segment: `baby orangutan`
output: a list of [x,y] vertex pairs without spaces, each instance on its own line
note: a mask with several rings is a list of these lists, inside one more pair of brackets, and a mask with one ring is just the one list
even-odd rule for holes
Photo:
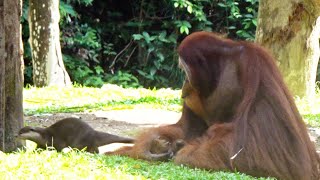
[[175,156],[175,155],[185,144],[184,140],[180,139],[175,140],[174,142],[170,142],[169,140],[159,136],[158,138],[154,139],[153,140],[151,143],[150,153],[155,155],[160,154],[166,153],[170,153],[170,156]]
[[[140,134],[136,139],[142,139],[142,141],[135,141],[135,146],[139,146],[143,144],[143,145],[147,147],[146,149],[138,148],[134,148],[127,146],[121,148],[117,150],[116,149],[116,154],[131,152],[127,155],[133,158],[137,158],[144,159],[150,161],[166,161],[173,158],[178,152],[179,150],[185,146],[185,142],[183,139],[183,134],[182,130],[172,131],[171,127],[162,130],[167,133],[167,136],[159,136],[155,134],[154,135],[152,131],[146,131]],[[115,154],[114,152],[107,152],[104,154],[110,155]],[[144,141],[144,137],[152,137],[148,139],[146,138]]]

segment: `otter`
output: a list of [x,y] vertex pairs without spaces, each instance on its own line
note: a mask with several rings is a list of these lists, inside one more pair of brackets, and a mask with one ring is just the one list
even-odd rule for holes
[[25,140],[30,140],[36,143],[38,148],[45,149],[50,146],[55,148],[57,151],[61,151],[63,148],[68,147],[74,148],[82,150],[82,149],[86,148],[85,150],[92,153],[98,153],[98,147],[104,145],[112,143],[133,143],[135,139],[115,135],[95,130],[83,121],[77,118],[67,118],[60,120],[47,128],[35,127],[28,126],[21,128],[17,137],[17,138]]

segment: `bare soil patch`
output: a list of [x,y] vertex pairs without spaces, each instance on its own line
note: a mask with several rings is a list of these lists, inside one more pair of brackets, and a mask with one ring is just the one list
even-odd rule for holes
[[154,127],[162,125],[171,124],[176,123],[180,116],[180,113],[170,111],[150,109],[136,110],[123,110],[105,111],[101,111],[86,113],[66,113],[48,114],[29,116],[25,116],[25,121],[27,125],[46,127],[64,118],[71,117],[76,117],[80,118],[86,122],[92,127],[97,130],[115,134],[120,135],[129,135],[136,131],[149,127]]

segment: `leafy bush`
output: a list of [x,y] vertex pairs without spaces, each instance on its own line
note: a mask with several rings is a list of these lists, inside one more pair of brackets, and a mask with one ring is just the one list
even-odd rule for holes
[[[119,84],[125,87],[131,86],[136,87],[142,86],[147,87],[171,87],[180,88],[185,77],[177,65],[178,56],[175,51],[179,43],[184,37],[192,32],[202,30],[219,32],[238,39],[253,40],[256,26],[256,20],[258,5],[258,0],[197,0],[131,1],[120,0],[116,1],[70,0],[60,0],[60,9],[61,19],[60,23],[62,52],[67,70],[73,82],[85,85],[98,87],[107,82]],[[23,38],[25,46],[25,62],[26,66],[25,77],[26,84],[32,84],[32,74],[30,48],[27,41],[29,37],[27,18],[28,1],[24,2],[22,21],[23,27]]]
[[115,74],[108,74],[106,80],[107,78],[107,82],[113,84],[117,84],[125,88],[132,87],[137,88],[141,87],[141,86],[138,79],[134,76],[131,74],[127,72],[123,72],[120,70]]
[[93,69],[89,68],[87,62],[82,59],[77,59],[72,56],[67,55],[63,55],[64,62],[72,80],[77,83],[79,83],[86,86],[101,87],[104,83],[103,76],[104,70],[99,66],[95,66]]
[[247,0],[243,1],[237,0],[227,0],[217,3],[217,4],[220,8],[226,11],[225,23],[227,23],[225,25],[228,31],[228,33],[235,35],[235,34],[241,39],[249,40],[253,41],[255,37],[255,31],[257,24],[256,18],[257,16],[258,4],[259,0]]
[[172,34],[168,35],[166,31],[162,31],[161,33],[156,33],[155,35],[151,35],[145,31],[140,34],[133,34],[133,39],[138,45],[141,49],[141,51],[146,52],[140,58],[139,62],[143,67],[137,67],[137,71],[142,80],[143,84],[148,84],[149,87],[156,87],[161,84],[164,86],[170,84],[169,80],[167,75],[170,74],[176,64],[172,59],[175,52],[167,48],[170,47],[175,48],[176,44],[176,38],[177,40],[176,34]]

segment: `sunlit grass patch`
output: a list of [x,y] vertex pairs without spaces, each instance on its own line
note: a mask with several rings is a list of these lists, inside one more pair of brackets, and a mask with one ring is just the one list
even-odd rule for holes
[[24,89],[24,108],[26,114],[47,113],[66,112],[73,112],[101,110],[128,109],[136,108],[140,106],[141,107],[147,107],[177,111],[181,110],[181,105],[180,90],[165,89],[153,90],[142,88],[135,89],[133,88],[122,88],[116,85],[106,84],[101,88],[79,87],[51,87],[39,88],[31,87]]
[[7,154],[1,153],[0,156],[0,175],[1,179],[147,179],[141,175],[134,175],[127,173],[123,172],[120,170],[111,166],[109,167],[105,165],[103,161],[102,161],[90,154],[83,152],[72,151],[68,153],[59,153],[55,151],[30,151],[32,152],[20,151],[22,152]]
[[320,127],[320,93],[318,90],[315,97],[315,98],[310,101],[304,98],[303,99],[296,97],[295,100],[298,107],[300,113],[301,113],[304,120],[309,126],[318,127]]
[[239,173],[213,172],[197,169],[192,169],[185,166],[179,166],[175,165],[171,162],[158,162],[152,163],[144,161],[131,159],[131,158],[116,156],[109,156],[94,154],[73,150],[66,153],[59,153],[53,150],[51,151],[46,150],[44,151],[35,150],[29,151],[27,150],[8,154],[0,153],[0,175],[1,179],[104,179],[108,180],[117,179],[121,180],[124,179],[137,179],[141,180],[146,179],[170,179],[174,180],[195,179],[199,180],[218,179],[250,180],[255,178]]

